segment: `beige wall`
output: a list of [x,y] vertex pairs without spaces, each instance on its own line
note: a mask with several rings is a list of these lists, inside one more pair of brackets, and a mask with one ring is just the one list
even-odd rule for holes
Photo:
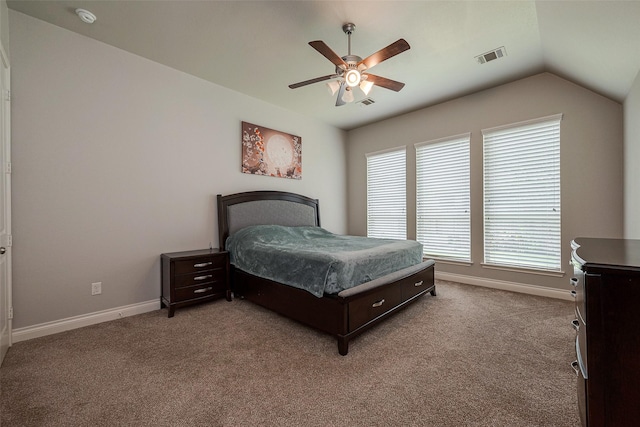
[[623,237],[623,160],[622,105],[548,73],[544,73],[381,122],[350,131],[348,135],[347,153],[348,211],[348,233],[366,235],[366,165],[365,154],[396,146],[407,146],[407,168],[408,232],[410,238],[415,238],[415,151],[413,144],[459,134],[471,132],[471,151],[472,267],[437,263],[437,271],[496,280],[568,290],[568,279],[499,270],[487,269],[480,265],[483,260],[482,169],[482,129],[562,113],[561,138],[562,244],[564,248],[562,263],[564,270],[568,269],[571,239],[578,236],[605,237]]
[[[217,246],[215,195],[251,190],[284,190],[320,198],[323,226],[336,233],[346,233],[345,133],[334,128],[38,20],[10,10],[13,99],[13,283],[14,329],[160,298],[160,253]],[[299,135],[303,142],[303,179],[299,181],[242,174],[240,170],[240,127],[243,120]],[[101,296],[90,296],[90,283],[103,281]]]
[[9,45],[9,15],[6,0],[0,0],[0,44],[5,51],[5,54],[10,58]]
[[639,163],[640,159],[640,72],[639,72],[624,103],[624,160],[625,181],[624,198],[625,203],[624,214],[624,238],[640,239],[640,167]]

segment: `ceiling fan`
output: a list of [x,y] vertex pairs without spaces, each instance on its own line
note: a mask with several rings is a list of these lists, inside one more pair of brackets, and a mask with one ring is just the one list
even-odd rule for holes
[[308,42],[311,46],[335,65],[335,73],[289,85],[289,88],[294,89],[311,84],[328,80],[333,80],[327,84],[334,95],[338,91],[336,106],[341,106],[348,102],[352,102],[354,98],[353,89],[358,85],[367,96],[373,85],[375,85],[398,92],[404,87],[403,83],[369,73],[368,69],[382,62],[411,48],[404,39],[400,39],[384,48],[363,59],[358,56],[351,54],[351,35],[355,30],[355,24],[347,23],[341,28],[348,36],[348,52],[346,56],[340,57],[321,40]]

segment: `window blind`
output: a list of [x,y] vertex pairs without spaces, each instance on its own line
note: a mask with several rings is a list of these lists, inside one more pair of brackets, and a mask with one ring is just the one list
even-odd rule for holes
[[484,260],[486,264],[559,271],[561,267],[561,211],[560,188],[560,128],[561,114],[511,126],[484,130]]
[[440,259],[447,259],[467,262],[471,262],[470,235],[470,156],[469,152],[470,134],[465,134],[448,139],[416,144],[417,232],[417,240],[423,244],[424,255]]
[[406,239],[406,148],[402,148],[387,152],[367,154],[367,237],[384,238]]

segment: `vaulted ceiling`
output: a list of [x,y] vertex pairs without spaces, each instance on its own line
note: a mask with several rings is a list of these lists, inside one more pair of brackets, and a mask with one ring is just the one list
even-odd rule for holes
[[[346,130],[545,71],[551,72],[619,102],[624,100],[640,68],[640,1],[255,1],[121,1],[54,1],[8,0],[9,8],[281,107],[306,115]],[[365,96],[356,89],[355,102],[337,108],[324,82],[291,90],[289,84],[334,73],[334,65],[307,44],[311,40],[322,40],[340,56],[348,54],[347,37],[341,27],[349,21],[357,26],[351,38],[351,53],[363,58],[403,37],[410,45],[411,49],[375,66],[373,73],[407,84],[399,93],[375,86],[369,96],[375,103],[368,106],[359,103]],[[475,57],[499,47],[505,47],[506,56],[480,65]],[[87,9],[98,17],[93,24],[83,23],[74,12],[77,7]]]

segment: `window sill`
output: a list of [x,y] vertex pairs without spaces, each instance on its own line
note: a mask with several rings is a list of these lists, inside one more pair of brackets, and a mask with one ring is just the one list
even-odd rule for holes
[[484,268],[514,272],[532,274],[547,276],[556,277],[564,277],[565,273],[564,271],[548,270],[538,269],[519,267],[514,267],[498,265],[489,264],[481,263],[481,266]]
[[450,259],[445,259],[436,257],[432,257],[427,255],[423,255],[423,260],[431,259],[441,264],[446,264],[464,266],[472,266],[474,262],[452,260]]

